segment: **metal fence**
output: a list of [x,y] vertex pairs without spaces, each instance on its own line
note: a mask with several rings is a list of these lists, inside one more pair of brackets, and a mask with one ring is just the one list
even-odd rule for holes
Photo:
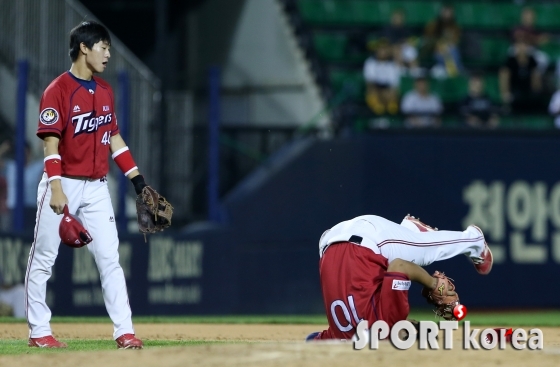
[[[71,60],[68,55],[69,43],[69,31],[82,20],[98,20],[80,3],[73,0],[0,0],[0,62],[5,64],[14,74],[18,60],[25,59],[29,60],[29,92],[39,96],[52,80],[70,67]],[[152,149],[159,141],[158,130],[156,125],[161,97],[159,79],[112,34],[111,60],[101,77],[112,85],[117,99],[117,115],[120,95],[117,79],[119,72],[125,71],[129,74],[130,84],[130,123],[128,143],[142,172],[150,177],[150,182],[156,185],[160,183],[154,180],[159,176],[157,171],[160,149]]]

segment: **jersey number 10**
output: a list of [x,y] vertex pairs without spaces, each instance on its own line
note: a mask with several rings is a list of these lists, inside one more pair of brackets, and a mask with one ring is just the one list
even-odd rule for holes
[[[347,332],[353,329],[352,321],[350,314],[351,313],[356,325],[362,320],[357,314],[353,296],[351,295],[347,297],[349,308],[342,299],[336,300],[331,303],[330,309],[331,315],[338,329],[343,332]],[[337,307],[340,307],[344,315],[346,325],[342,325],[341,321],[338,318],[336,312]]]

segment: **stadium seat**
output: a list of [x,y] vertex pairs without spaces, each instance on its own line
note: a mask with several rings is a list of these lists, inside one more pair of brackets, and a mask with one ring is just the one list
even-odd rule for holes
[[536,4],[531,7],[535,10],[536,16],[536,27],[542,29],[553,29],[557,30],[559,28],[560,10],[560,4],[556,3],[557,4],[548,3],[550,4]]
[[325,1],[319,0],[299,0],[298,5],[302,16],[304,20],[312,24],[323,25],[361,24],[365,25],[370,24],[380,24],[388,22],[388,19],[381,19],[382,15],[379,11],[377,2],[365,0],[352,0],[348,1],[332,0]]
[[347,37],[343,34],[334,34],[316,33],[313,38],[315,49],[320,58],[327,60],[341,60],[345,58],[345,52],[347,44]]
[[471,55],[465,54],[464,61],[467,66],[474,67],[496,67],[504,64],[507,58],[509,48],[511,43],[509,39],[504,37],[502,38],[489,38],[483,37],[477,42],[476,53]]
[[315,32],[313,36],[313,43],[318,56],[323,60],[330,62],[346,62],[362,64],[367,57],[363,50],[349,47],[349,37],[348,33],[335,33]]
[[465,28],[482,29],[500,29],[509,30],[519,22],[520,12],[521,7],[514,4],[487,2],[481,3],[468,2],[462,3],[463,2],[454,4],[457,21],[461,27]]
[[500,128],[505,129],[528,129],[533,130],[554,129],[554,124],[553,119],[547,115],[519,115],[515,116],[505,116],[501,117],[500,122]]
[[339,93],[343,89],[341,88],[346,88],[347,92],[348,93],[358,99],[363,100],[365,91],[365,85],[363,77],[361,70],[357,71],[351,70],[352,71],[335,69],[330,71],[329,75],[330,83],[332,87],[335,94]]
[[485,92],[491,100],[495,103],[501,103],[501,97],[500,93],[498,77],[496,73],[492,75],[487,75],[484,77],[485,85]]
[[[436,16],[438,10],[443,2],[439,1],[411,0],[403,1],[341,0],[298,0],[298,6],[303,20],[315,25],[381,25],[388,24],[392,11],[398,8],[403,9],[406,14],[407,24],[414,26],[423,26]],[[464,28],[494,30],[509,30],[518,24],[523,5],[505,2],[491,2],[472,1],[468,2],[452,2],[458,23]],[[560,16],[560,4],[554,3],[532,5],[536,12],[537,18],[536,24],[538,28],[547,29],[557,29]]]
[[[388,13],[384,16],[388,23],[391,13],[396,9],[403,9],[405,12],[406,23],[411,26],[419,26],[423,28],[426,24],[437,16],[438,11],[441,6],[440,2],[434,1],[427,2],[425,1],[389,1]],[[379,3],[385,3],[384,1]]]
[[[336,2],[325,2],[313,0],[299,0],[298,5],[302,18],[307,22],[314,24],[327,24],[332,21],[336,22],[336,16],[337,12],[343,12],[343,9],[337,9]],[[345,14],[348,12],[344,12]]]
[[518,126],[519,128],[530,129],[540,130],[541,129],[549,129],[554,128],[554,125],[552,117],[545,115],[531,115],[527,116],[516,117],[519,121]]
[[462,126],[462,122],[459,116],[450,114],[451,115],[444,115],[442,118],[442,127],[449,128],[455,128],[460,127]]
[[555,42],[550,42],[540,47],[540,49],[548,55],[551,59],[551,63],[553,63],[557,60],[560,59],[560,44]]

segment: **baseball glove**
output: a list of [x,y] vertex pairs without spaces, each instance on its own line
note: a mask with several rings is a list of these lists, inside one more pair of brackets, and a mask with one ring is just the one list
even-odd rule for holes
[[426,298],[428,302],[436,307],[434,311],[436,315],[445,319],[446,320],[456,320],[453,311],[454,307],[460,304],[459,297],[455,291],[455,287],[450,278],[446,277],[444,273],[440,273],[439,271],[434,271],[433,277],[437,279],[437,286],[432,290],[426,287],[423,288],[422,295]]
[[150,186],[145,186],[137,197],[136,200],[137,218],[140,232],[145,234],[162,231],[170,226],[173,212],[173,208],[169,202],[166,199]]

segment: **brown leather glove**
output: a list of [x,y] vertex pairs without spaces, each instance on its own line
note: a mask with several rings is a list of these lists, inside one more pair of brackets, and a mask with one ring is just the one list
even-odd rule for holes
[[140,233],[153,233],[162,231],[170,226],[173,212],[173,208],[169,202],[166,199],[150,186],[145,186],[140,194],[136,198],[137,217]]
[[432,290],[424,287],[421,294],[426,298],[428,302],[436,307],[434,311],[436,315],[448,320],[456,320],[456,319],[453,313],[453,309],[460,304],[459,296],[455,291],[455,287],[452,280],[439,271],[434,271],[433,277],[437,279],[437,286]]

